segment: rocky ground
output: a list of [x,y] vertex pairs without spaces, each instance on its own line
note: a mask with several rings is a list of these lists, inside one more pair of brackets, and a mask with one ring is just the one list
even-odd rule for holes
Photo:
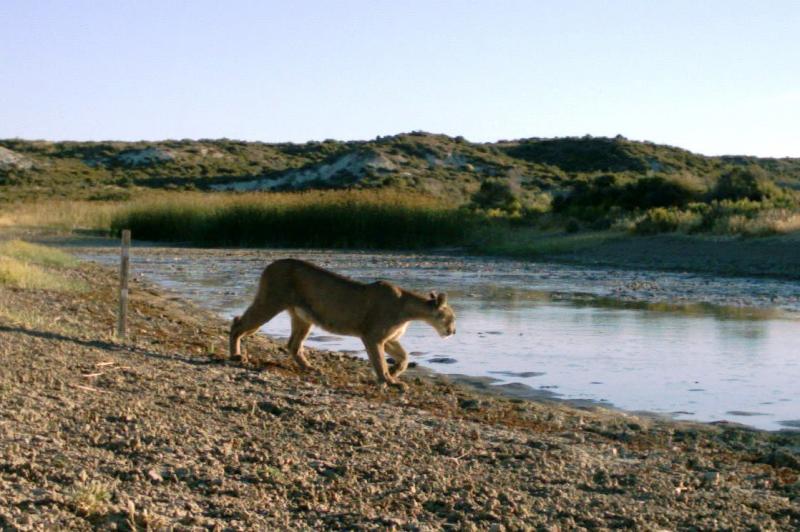
[[314,352],[309,357],[321,371],[318,376],[298,372],[281,346],[262,336],[246,342],[253,364],[244,366],[224,360],[227,324],[212,314],[141,282],[133,283],[129,341],[115,340],[115,271],[85,263],[68,274],[89,284],[89,291],[66,293],[0,287],[0,528],[7,530],[101,529],[248,530],[308,529],[507,530],[639,529],[760,530],[800,529],[800,436],[762,433],[738,427],[671,423],[603,410],[580,410],[562,405],[486,396],[434,375],[409,374],[409,392],[379,391],[365,362],[341,354]]

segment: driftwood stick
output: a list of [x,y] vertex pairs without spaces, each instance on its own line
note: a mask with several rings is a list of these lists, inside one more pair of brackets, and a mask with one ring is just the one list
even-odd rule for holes
[[86,391],[97,393],[108,393],[107,391],[103,390],[99,390],[99,389],[88,386],[80,385],[72,385],[76,388]]

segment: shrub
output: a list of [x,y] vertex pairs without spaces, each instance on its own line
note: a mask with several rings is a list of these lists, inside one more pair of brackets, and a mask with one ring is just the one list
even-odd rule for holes
[[751,165],[744,167],[734,167],[721,174],[710,195],[710,199],[721,200],[739,200],[743,199],[755,201],[759,201],[779,194],[779,188],[770,181],[765,171],[759,167]]
[[579,231],[581,227],[580,228],[580,223],[574,218],[570,218],[565,225],[565,231],[568,233],[575,233]]
[[695,210],[684,210],[673,208],[656,207],[648,210],[635,224],[633,228],[633,232],[640,235],[646,235],[669,232],[680,232],[687,233],[695,231],[702,225],[703,219],[702,213]]
[[548,192],[537,192],[529,195],[525,202],[523,209],[523,215],[529,219],[535,219],[551,211],[553,198]]
[[790,209],[776,207],[767,201],[758,202],[746,199],[735,201],[727,200],[704,203],[692,203],[683,209],[662,207],[650,209],[638,218],[620,217],[614,225],[618,228],[627,228],[636,234],[652,234],[677,231],[685,233],[706,232],[729,235],[762,236],[800,230],[800,212],[795,208]]
[[556,212],[565,212],[583,219],[594,219],[615,208],[631,211],[641,209],[645,210],[657,207],[683,207],[701,196],[701,190],[695,185],[686,180],[669,180],[662,177],[645,177],[622,184],[615,175],[602,175],[590,182],[576,181],[569,193],[554,200],[553,207]]
[[646,177],[628,184],[623,187],[619,205],[626,209],[649,209],[655,207],[670,207],[675,206],[682,207],[699,196],[699,190],[689,187],[687,183],[668,180],[662,177]]
[[761,202],[745,199],[740,200],[724,200],[720,201],[714,200],[707,204],[701,229],[705,231],[710,231],[718,233],[728,233],[728,229],[723,229],[726,223],[720,221],[733,217],[753,218],[757,212],[765,208],[765,205]]
[[478,208],[487,210],[494,209],[498,209],[508,212],[518,212],[521,208],[521,204],[517,196],[508,182],[497,179],[489,179],[482,182],[480,188],[472,197],[473,204]]
[[583,218],[590,217],[594,214],[587,210],[604,211],[614,204],[619,188],[615,176],[611,175],[598,176],[594,181],[586,181],[580,180],[573,182],[571,189],[565,194],[558,195],[553,200],[553,208],[555,212],[566,212]]
[[76,486],[73,490],[68,501],[69,504],[79,515],[89,517],[105,513],[107,510],[111,501],[112,492],[111,487],[104,484],[94,482],[89,484]]
[[549,164],[570,172],[586,172],[601,171],[605,172],[628,171],[645,172],[648,168],[644,160],[632,153],[627,142],[622,139],[617,139],[585,137],[580,138],[531,139],[514,143],[503,149],[511,156],[532,162]]
[[721,216],[713,220],[712,229],[713,233],[749,236],[765,236],[785,233],[800,230],[800,213],[784,209],[765,209],[748,214],[729,214]]

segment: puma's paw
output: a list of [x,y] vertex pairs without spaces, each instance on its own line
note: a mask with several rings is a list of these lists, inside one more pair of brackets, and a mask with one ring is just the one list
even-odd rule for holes
[[303,364],[303,363],[298,362],[297,365],[300,370],[305,373],[314,374],[320,374],[321,372],[319,369],[312,365],[308,363]]
[[393,373],[395,372],[390,372],[390,376],[395,380],[399,380],[401,376],[402,375],[406,372],[404,371],[400,371],[400,372]]
[[404,393],[408,390],[408,386],[407,384],[403,382],[398,381],[394,383],[393,382],[393,386],[397,388],[400,392],[400,393]]
[[402,393],[404,393],[408,388],[407,384],[403,382],[394,379],[390,380],[389,380],[385,383],[387,384],[393,388],[397,389]]
[[242,354],[234,354],[229,357],[230,362],[239,362],[243,364],[247,364],[249,360],[247,356]]

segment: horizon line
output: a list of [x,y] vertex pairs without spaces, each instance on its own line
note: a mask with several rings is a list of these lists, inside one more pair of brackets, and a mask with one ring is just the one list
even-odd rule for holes
[[11,141],[56,143],[131,143],[192,142],[210,142],[227,141],[269,145],[288,144],[300,145],[314,143],[322,144],[326,142],[357,143],[365,143],[374,142],[382,139],[403,136],[442,136],[453,140],[462,139],[471,144],[496,144],[526,141],[544,141],[574,139],[580,140],[585,139],[623,140],[637,143],[679,149],[697,155],[708,157],[744,157],[762,159],[800,159],[800,156],[764,156],[740,153],[708,154],[682,147],[678,145],[647,140],[632,139],[621,134],[612,136],[587,134],[546,137],[537,136],[513,138],[503,138],[492,141],[472,141],[461,135],[452,135],[445,133],[435,133],[423,130],[412,130],[388,135],[377,135],[370,139],[346,139],[326,138],[321,140],[315,139],[309,139],[302,141],[291,140],[279,141],[226,137],[196,137],[145,139],[128,140],[122,139],[68,139],[64,138],[56,140],[44,138],[28,138],[17,136],[0,138],[0,142]]

